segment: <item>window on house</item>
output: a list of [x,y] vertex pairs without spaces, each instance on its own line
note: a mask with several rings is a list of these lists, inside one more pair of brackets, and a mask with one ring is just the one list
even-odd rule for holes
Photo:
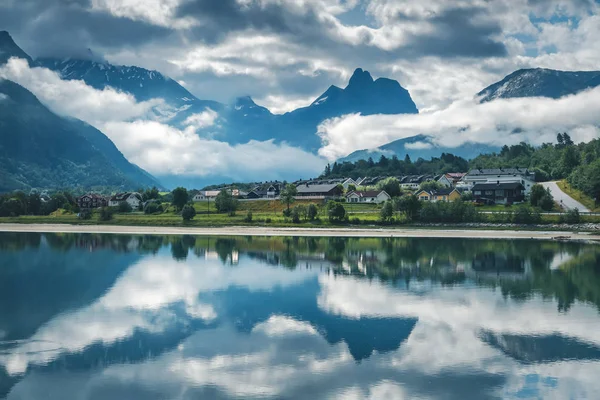
[[481,195],[481,191],[474,191],[474,195]]

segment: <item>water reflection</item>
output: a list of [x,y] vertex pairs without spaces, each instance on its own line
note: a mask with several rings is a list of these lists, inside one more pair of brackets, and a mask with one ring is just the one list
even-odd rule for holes
[[594,244],[503,240],[222,237],[47,234],[0,234],[0,396],[11,399],[62,398],[330,398],[596,398],[600,385],[595,378],[600,371],[600,248]]

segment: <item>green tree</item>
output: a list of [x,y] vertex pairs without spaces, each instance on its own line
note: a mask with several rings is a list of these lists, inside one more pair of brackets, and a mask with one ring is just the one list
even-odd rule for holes
[[113,216],[113,212],[112,208],[108,207],[101,207],[99,213],[99,220],[102,221],[108,221],[112,220]]
[[222,190],[217,196],[214,203],[216,208],[218,212],[223,213],[227,213],[234,216],[238,206],[238,201],[234,198],[230,192],[226,190]]
[[147,214],[152,214],[161,213],[163,212],[163,208],[161,204],[160,204],[156,202],[152,201],[148,203],[147,203],[144,209],[144,213]]
[[421,190],[432,191],[441,189],[444,186],[439,183],[440,182],[429,180],[430,181],[426,181],[421,184],[420,187]]
[[88,209],[84,209],[80,211],[78,215],[78,218],[82,220],[89,220],[92,218],[92,214],[91,210]]
[[36,192],[32,192],[34,193],[30,193],[27,199],[27,209],[29,214],[36,215],[40,215],[42,210],[42,203],[40,195]]
[[294,184],[289,184],[285,186],[285,187],[280,193],[280,201],[287,206],[287,212],[289,215],[290,211],[290,205],[295,202],[297,193],[297,188]]
[[195,209],[192,205],[187,205],[183,206],[181,214],[184,221],[190,221],[195,217],[196,213]]
[[119,203],[118,208],[118,212],[123,213],[129,213],[133,211],[132,207],[128,202],[124,201],[123,201]]
[[248,210],[245,218],[244,219],[245,222],[250,223],[253,221],[253,214],[251,210]]
[[394,210],[392,203],[392,202],[388,201],[386,202],[385,202],[380,211],[380,220],[383,222],[389,222],[393,220]]
[[408,221],[414,221],[419,214],[420,209],[422,204],[416,196],[410,194],[400,197],[396,202],[396,209],[404,213]]
[[536,184],[532,186],[530,194],[530,204],[535,207],[538,207],[542,198],[546,195],[546,190],[543,186],[539,184]]
[[178,187],[172,191],[172,198],[173,196],[172,203],[176,209],[178,211],[182,210],[184,206],[188,203],[189,199],[188,190],[182,187]]
[[549,189],[546,189],[545,193],[539,201],[538,205],[542,210],[547,211],[551,211],[554,207],[554,199]]
[[378,183],[378,189],[383,190],[389,195],[393,198],[394,197],[398,197],[402,194],[400,186],[398,179],[391,177],[393,178],[388,178]]
[[315,204],[311,204],[308,206],[307,213],[307,217],[310,221],[314,221],[317,218],[318,214],[318,209],[316,205]]
[[356,186],[353,184],[349,184],[347,189],[348,193],[352,192],[357,190]]
[[333,202],[329,202],[328,205],[328,216],[330,221],[335,222],[341,222],[345,220],[346,215],[346,211],[344,207],[341,203]]

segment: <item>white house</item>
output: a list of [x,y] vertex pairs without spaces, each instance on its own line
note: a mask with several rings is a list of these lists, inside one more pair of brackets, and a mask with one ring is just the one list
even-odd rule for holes
[[199,202],[201,201],[212,200],[217,197],[220,192],[221,191],[215,190],[211,190],[213,191],[199,191],[193,198],[193,202]]
[[348,189],[349,185],[353,185],[356,187],[358,186],[357,182],[352,179],[353,178],[347,178],[342,184],[342,185],[346,191]]
[[466,188],[470,190],[477,184],[493,184],[516,183],[522,184],[525,190],[526,196],[530,193],[532,186],[536,184],[535,177],[535,173],[531,172],[525,168],[501,168],[499,169],[474,169],[465,175],[457,187]]
[[447,188],[450,188],[454,186],[453,182],[452,182],[446,174],[444,174],[440,176],[440,177],[437,181],[438,183]]
[[111,197],[108,203],[108,207],[114,207],[118,206],[121,202],[126,202],[134,209],[138,209],[142,201],[142,197],[140,193],[134,192],[127,192],[125,193],[119,193],[115,195],[111,196]]
[[346,201],[349,203],[374,203],[378,204],[382,203],[391,199],[391,197],[386,191],[380,190],[382,191],[352,191],[346,195]]

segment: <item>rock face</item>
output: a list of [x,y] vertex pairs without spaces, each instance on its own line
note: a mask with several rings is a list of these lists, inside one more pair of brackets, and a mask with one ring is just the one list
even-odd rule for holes
[[141,186],[161,186],[159,182],[149,174],[128,161],[115,146],[103,133],[81,121],[59,117],[43,106],[32,93],[12,81],[0,80],[0,192],[34,187],[43,188],[110,186],[126,189],[135,189]]
[[0,31],[0,65],[6,63],[11,57],[15,57],[24,59],[28,60],[31,64],[32,60],[30,56],[25,53],[14,41],[10,35],[7,31]]
[[600,71],[582,71],[578,72],[568,71],[561,71],[538,68],[536,69],[524,69],[518,70],[507,76],[502,80],[482,90],[477,96],[481,98],[480,101],[485,102],[500,98],[541,97],[547,97],[556,99],[568,95],[578,93],[589,88],[592,88],[600,85]]

